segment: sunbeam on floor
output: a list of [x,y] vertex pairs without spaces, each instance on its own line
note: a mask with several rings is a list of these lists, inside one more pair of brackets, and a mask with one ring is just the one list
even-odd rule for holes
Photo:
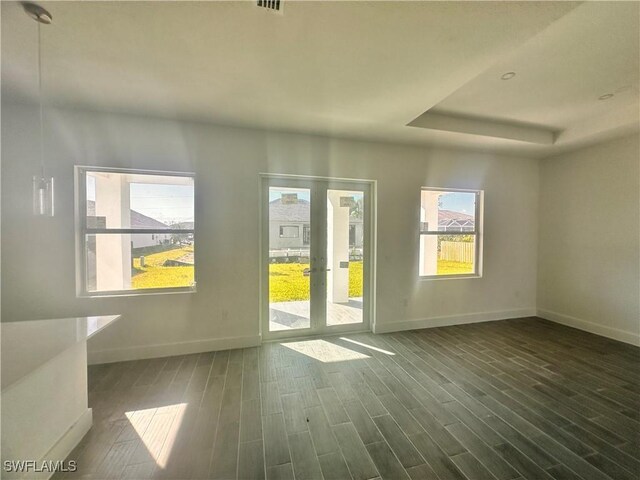
[[188,404],[184,403],[180,403],[161,407],[124,412],[125,415],[141,441],[137,448],[141,455],[151,457],[158,467],[164,469],[170,456]]
[[370,356],[325,340],[317,339],[313,340],[307,340],[291,342],[282,342],[281,345],[292,350],[322,362],[327,363],[366,359],[371,357]]

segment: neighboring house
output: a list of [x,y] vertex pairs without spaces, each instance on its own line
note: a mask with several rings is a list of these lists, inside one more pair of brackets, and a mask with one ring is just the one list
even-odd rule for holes
[[[282,203],[282,199],[277,199],[270,202],[269,207],[269,246],[270,250],[308,248],[310,244],[310,202],[299,198],[296,203]],[[349,220],[349,247],[356,248],[361,248],[363,244],[363,220],[352,216]]]
[[[187,221],[183,222],[172,223],[170,226],[173,229],[194,230],[194,225],[195,225],[194,221]],[[181,243],[187,243],[191,244],[194,240],[194,233],[187,233],[185,234],[175,235]]]
[[[150,233],[148,234],[139,234],[131,235],[131,244],[133,249],[138,248],[159,245],[167,243],[171,241],[171,234],[166,234]],[[163,229],[169,229],[169,226],[159,221],[134,210],[130,210],[130,227],[144,229],[144,228]],[[100,217],[95,216],[95,202],[91,200],[87,200],[87,216],[94,222],[100,222]]]
[[438,231],[454,231],[458,232],[463,231],[473,231],[474,227],[474,216],[459,212],[447,210],[438,210]]
[[310,244],[310,202],[303,199],[298,199],[296,203],[282,203],[282,199],[277,199],[270,202],[269,207],[269,249],[303,248],[308,248]]
[[[171,242],[171,234],[164,234],[155,233],[151,234],[137,234],[131,236],[132,249],[164,244]],[[130,216],[131,228],[142,228],[165,229],[169,229],[169,226],[159,221],[133,210],[130,210]]]

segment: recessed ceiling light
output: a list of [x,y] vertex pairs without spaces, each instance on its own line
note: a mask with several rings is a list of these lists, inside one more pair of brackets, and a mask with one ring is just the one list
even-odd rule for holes
[[604,94],[599,97],[599,100],[607,100],[613,97],[615,95],[611,93],[606,93],[608,94]]
[[509,80],[516,76],[516,73],[514,72],[506,72],[508,73],[504,73],[501,77],[502,80]]

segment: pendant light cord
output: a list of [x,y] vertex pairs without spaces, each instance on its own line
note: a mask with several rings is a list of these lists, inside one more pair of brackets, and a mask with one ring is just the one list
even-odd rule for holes
[[39,111],[40,133],[40,158],[41,174],[41,178],[45,178],[44,154],[43,150],[44,148],[43,144],[44,140],[43,113],[42,84],[42,74],[41,51],[41,23],[37,20],[38,36],[38,82],[39,104]]

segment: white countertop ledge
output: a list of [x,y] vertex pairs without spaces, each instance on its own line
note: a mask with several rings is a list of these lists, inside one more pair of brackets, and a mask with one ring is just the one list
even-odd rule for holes
[[79,342],[85,342],[94,335],[119,319],[122,315],[106,315],[100,316],[79,317],[13,322],[5,322],[1,324],[1,390],[4,391],[29,374]]

